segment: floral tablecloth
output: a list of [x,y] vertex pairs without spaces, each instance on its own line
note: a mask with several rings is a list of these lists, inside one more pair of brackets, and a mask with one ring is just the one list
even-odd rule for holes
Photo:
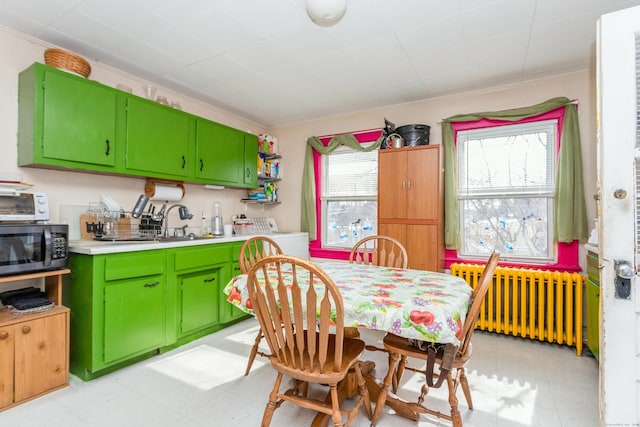
[[[333,279],[340,291],[344,302],[344,326],[387,331],[403,337],[442,343],[451,343],[458,346],[472,288],[462,279],[448,274],[417,270],[404,270],[395,268],[371,266],[331,261],[324,261],[315,263]],[[247,306],[248,292],[246,285],[247,274],[234,277],[224,289],[228,302],[248,313],[253,313]]]

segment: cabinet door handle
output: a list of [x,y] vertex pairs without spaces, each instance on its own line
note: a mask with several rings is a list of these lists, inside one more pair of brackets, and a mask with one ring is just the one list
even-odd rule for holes
[[31,331],[31,327],[27,325],[24,325],[21,330],[24,335],[29,334]]
[[402,189],[404,192],[405,188],[405,182],[403,179],[402,184]]
[[7,331],[3,331],[1,332],[0,333],[0,340],[5,340],[9,338],[9,333]]
[[215,277],[211,277],[213,278],[205,279],[203,281],[204,283],[208,283],[213,282],[216,280]]
[[184,169],[186,165],[186,160],[184,155],[182,155],[182,169]]
[[408,180],[408,190],[411,190],[411,180]]
[[248,168],[246,168],[246,177],[249,178],[251,174],[250,169]]
[[145,283],[144,286],[146,288],[151,288],[159,285],[161,283],[158,281],[151,283]]
[[200,171],[204,170],[203,169],[204,164],[202,159],[200,159]]
[[107,139],[105,140],[106,150],[105,155],[108,156],[109,156],[110,152],[110,143],[109,139]]

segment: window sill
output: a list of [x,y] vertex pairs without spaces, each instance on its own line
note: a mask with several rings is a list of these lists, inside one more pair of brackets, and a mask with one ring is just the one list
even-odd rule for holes
[[[522,263],[506,261],[500,261],[499,265],[503,267],[524,268],[566,272],[579,272],[582,270],[578,262],[578,242],[574,241],[573,243],[565,244],[562,243],[558,244],[558,262],[542,264]],[[483,264],[484,260],[458,258],[456,250],[445,250],[445,268],[449,270],[451,263]]]
[[331,259],[338,260],[349,260],[350,249],[330,249],[314,248],[310,248],[310,256],[313,258]]

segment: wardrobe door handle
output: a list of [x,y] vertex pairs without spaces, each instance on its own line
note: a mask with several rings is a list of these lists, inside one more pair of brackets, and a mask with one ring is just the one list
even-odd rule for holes
[[109,139],[107,139],[105,140],[106,150],[105,155],[108,156],[109,156],[110,152],[110,143]]
[[30,333],[31,331],[31,327],[27,325],[24,325],[22,328],[22,333],[25,335]]
[[204,170],[203,169],[204,164],[202,159],[200,159],[200,171]]
[[182,169],[184,169],[186,165],[186,160],[184,154],[182,157]]
[[0,340],[5,340],[9,338],[9,333],[7,331],[3,331],[1,332],[0,333]]

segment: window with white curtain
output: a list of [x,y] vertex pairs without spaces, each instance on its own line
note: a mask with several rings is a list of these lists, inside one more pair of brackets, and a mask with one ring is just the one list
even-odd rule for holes
[[[376,234],[377,222],[377,188],[378,154],[376,150],[368,152],[358,152],[343,146],[328,155],[322,155],[322,189],[321,193],[322,209],[322,240],[324,248],[351,248],[355,242],[366,236]],[[362,145],[368,145],[372,142],[367,142]]]
[[557,120],[548,120],[528,123],[460,131],[457,135],[458,177],[458,191],[461,234],[460,258],[486,257],[494,248],[501,252],[502,258],[520,261],[542,261],[553,260],[556,255],[553,240],[554,187],[557,139]]

